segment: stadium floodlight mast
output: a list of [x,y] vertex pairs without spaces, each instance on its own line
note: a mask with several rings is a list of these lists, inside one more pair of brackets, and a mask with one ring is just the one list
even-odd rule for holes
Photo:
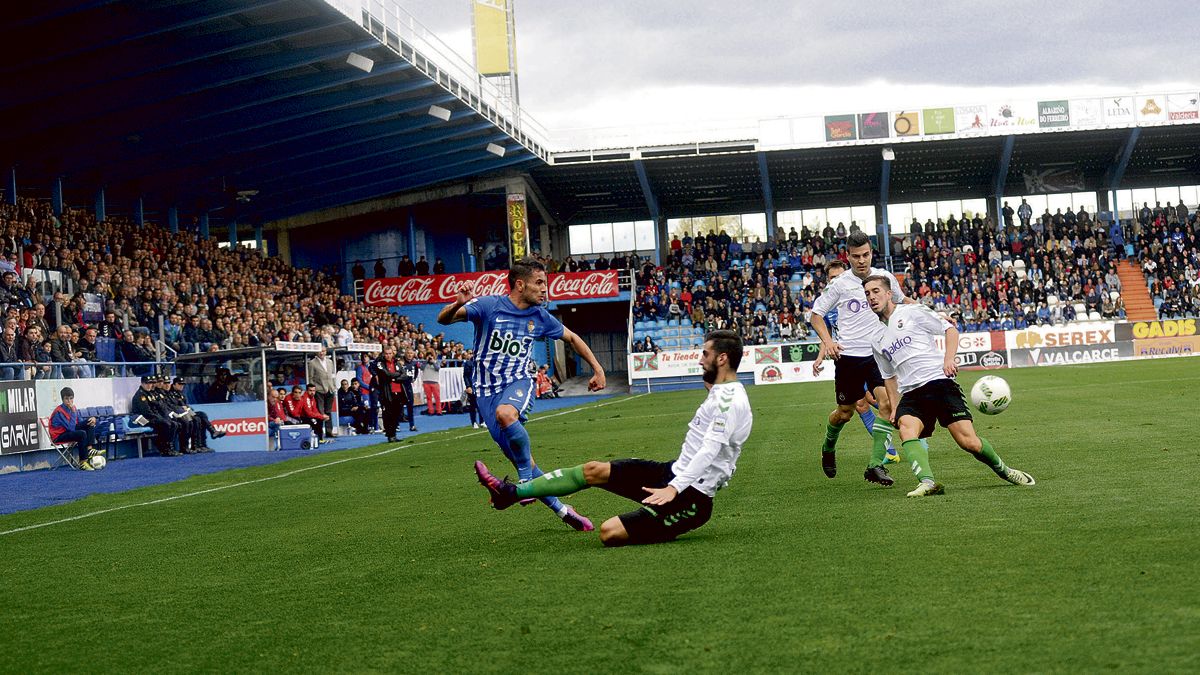
[[347,62],[348,64],[363,71],[368,73],[372,72],[375,62],[371,59],[354,52],[352,52],[348,55]]
[[449,121],[452,112],[448,109],[437,105],[431,105],[427,114],[443,121]]

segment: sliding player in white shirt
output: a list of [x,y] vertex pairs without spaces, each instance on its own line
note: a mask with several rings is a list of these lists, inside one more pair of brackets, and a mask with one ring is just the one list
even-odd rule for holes
[[623,459],[610,462],[591,461],[574,467],[554,470],[530,481],[517,484],[495,478],[481,461],[475,463],[476,472],[481,484],[488,489],[493,507],[500,510],[527,498],[570,495],[590,487],[598,487],[640,503],[641,507],[634,511],[610,518],[600,526],[600,539],[605,546],[657,543],[669,541],[706,523],[711,516],[713,498],[718,490],[726,485],[736,469],[736,463],[752,428],[752,413],[744,387],[737,379],[737,370],[743,351],[742,341],[734,331],[718,330],[706,334],[700,363],[709,394],[689,424],[679,458],[673,462],[633,459]]
[[[909,462],[920,483],[908,496],[919,497],[944,494],[944,487],[935,481],[929,462],[928,450],[918,441],[932,435],[936,422],[946,428],[959,446],[990,468],[1001,478],[1013,484],[1031,486],[1035,484],[1034,478],[1025,472],[1006,466],[987,440],[976,435],[969,408],[955,379],[957,372],[955,359],[958,343],[958,330],[922,304],[897,305],[893,299],[892,280],[888,276],[876,275],[865,279],[864,287],[870,308],[884,323],[884,328],[874,340],[873,353],[892,401],[898,401],[894,415],[902,443],[904,461]],[[936,336],[944,336],[946,347],[944,356],[935,343]]]

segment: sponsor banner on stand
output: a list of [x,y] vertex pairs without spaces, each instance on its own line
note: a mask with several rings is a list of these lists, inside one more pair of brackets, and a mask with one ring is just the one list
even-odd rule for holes
[[985,105],[970,105],[968,106],[956,106],[955,111],[955,127],[958,134],[981,134],[986,132],[988,128],[988,117]]
[[1053,100],[1051,101],[1038,101],[1038,124],[1039,128],[1049,128],[1066,127],[1071,125],[1070,108],[1069,100]]
[[1174,320],[1150,321],[1119,323],[1115,325],[1115,340],[1122,340],[1145,339],[1167,337],[1184,337],[1197,335],[1197,319],[1176,319]]
[[[364,302],[370,306],[400,306],[418,304],[446,304],[453,301],[460,287],[473,284],[475,296],[508,295],[507,271],[484,272],[391,278],[369,279],[364,282]],[[618,273],[615,269],[584,272],[548,274],[548,293],[550,301],[565,301],[618,296]]]
[[1136,102],[1134,96],[1121,96],[1102,99],[1103,118],[1105,125],[1130,125],[1136,122],[1135,110]]
[[901,111],[893,114],[892,119],[892,129],[897,137],[911,137],[920,135],[920,113],[917,111]]
[[847,115],[834,115],[825,117],[825,129],[826,141],[830,142],[843,141],[852,141],[857,139],[855,115],[849,114]]
[[1165,108],[1166,100],[1165,96],[1161,95],[1153,95],[1149,96],[1140,96],[1136,97],[1136,109],[1137,119],[1139,123],[1145,123],[1164,122],[1168,120],[1167,112]]
[[1070,122],[1072,127],[1094,127],[1101,126],[1103,117],[1102,112],[1103,100],[1096,98],[1074,99],[1069,102]]
[[369,343],[351,342],[346,345],[345,351],[350,352],[382,352],[382,347],[381,343]]
[[1038,125],[1036,104],[1031,102],[1012,101],[994,104],[989,106],[988,127],[993,130],[998,130],[1004,133],[1014,133],[1037,129]]
[[873,113],[864,113],[858,115],[858,134],[860,139],[881,139],[890,137],[889,128],[889,114],[886,112],[877,112]]
[[1077,191],[1082,191],[1086,188],[1084,174],[1076,168],[1055,168],[1051,169],[1038,169],[1022,173],[1027,193],[1051,193]]
[[1193,335],[1184,337],[1145,339],[1133,340],[1135,358],[1152,358],[1172,356],[1193,356],[1200,353],[1200,336]]
[[[959,343],[955,358],[956,363],[959,367],[967,369],[992,369],[1004,367],[1007,363],[1005,340],[1003,331],[963,333],[959,334]],[[935,339],[935,344],[940,351],[945,352],[945,338],[938,335]]]
[[945,107],[947,108],[931,108],[923,109],[922,114],[922,125],[926,136],[930,135],[951,134],[955,133],[955,108]]
[[37,450],[40,444],[39,418],[35,383],[31,381],[0,382],[0,456]]
[[820,343],[801,343],[799,344],[790,344],[780,345],[784,363],[791,363],[810,362],[816,360],[820,350]]
[[509,235],[509,243],[510,263],[528,257],[530,241],[525,195],[519,193],[507,194],[506,205],[507,220]]
[[1194,92],[1177,94],[1171,94],[1167,96],[1167,102],[1168,118],[1173,121],[1178,120],[1191,120],[1200,119],[1200,95]]
[[1018,348],[1009,350],[1010,367],[1048,366],[1106,362],[1132,358],[1134,351],[1132,342],[1120,342],[1103,344],[1050,347]]
[[775,364],[757,367],[755,371],[755,385],[825,381],[830,381],[834,379],[834,369],[832,364],[826,364],[819,375],[814,376],[812,363],[791,363]]
[[[1011,350],[1032,348],[1070,346],[1084,346],[1110,344],[1116,340],[1113,322],[1090,322],[1068,326],[1047,326],[1033,327],[1019,331],[1007,331],[1005,335],[1006,347]],[[1016,361],[1015,357],[1010,356],[1011,360]]]

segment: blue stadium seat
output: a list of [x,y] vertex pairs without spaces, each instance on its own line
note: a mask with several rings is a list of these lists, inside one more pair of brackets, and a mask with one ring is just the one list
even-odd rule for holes
[[113,362],[118,361],[117,350],[117,340],[113,338],[98,337],[96,340],[96,351],[98,360],[104,362]]

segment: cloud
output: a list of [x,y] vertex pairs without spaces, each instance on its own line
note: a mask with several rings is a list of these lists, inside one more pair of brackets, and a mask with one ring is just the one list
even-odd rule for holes
[[[926,104],[977,100],[972,92],[1008,89],[1021,92],[1041,87],[1130,91],[1177,79],[1180,73],[1200,73],[1200,53],[1185,26],[1200,25],[1200,5],[1152,0],[1143,3],[1021,0],[981,3],[941,0],[841,3],[810,0],[651,2],[616,0],[600,3],[566,3],[554,0],[520,0],[517,4],[518,57],[523,107],[548,124],[593,125],[630,118],[645,119],[673,109],[681,118],[737,115],[746,118],[783,114],[780,103],[855,98],[864,90],[879,90],[888,98],[914,86],[949,97]],[[408,8],[440,35],[451,34],[469,60],[469,4],[456,2]],[[1145,31],[1113,30],[1133,25],[1145,25]]]

